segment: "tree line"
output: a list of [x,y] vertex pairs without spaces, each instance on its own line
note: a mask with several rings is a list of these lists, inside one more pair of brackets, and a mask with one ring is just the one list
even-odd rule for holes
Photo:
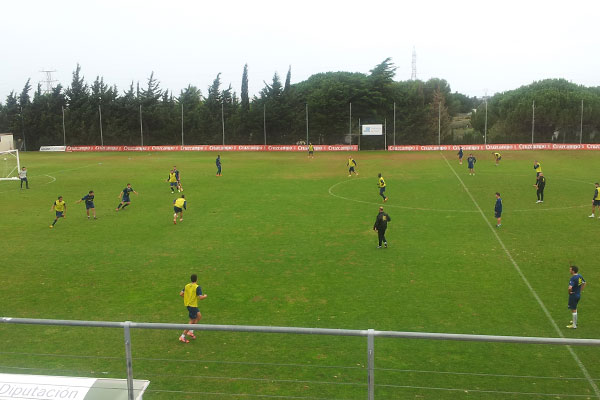
[[[122,91],[98,77],[90,84],[86,81],[78,64],[74,70],[70,86],[64,88],[59,84],[46,94],[39,83],[33,92],[29,79],[20,93],[11,92],[0,106],[0,132],[13,132],[20,144],[25,140],[28,150],[34,150],[43,145],[62,145],[65,135],[67,145],[99,145],[102,138],[104,145],[140,145],[166,145],[181,144],[182,120],[185,144],[222,144],[224,131],[226,144],[263,144],[287,144],[305,141],[307,136],[311,142],[329,144],[356,142],[360,124],[386,124],[388,143],[408,144],[467,143],[481,143],[485,133],[488,143],[527,142],[531,139],[532,101],[536,101],[535,118],[539,141],[558,140],[573,136],[581,130],[581,99],[584,103],[584,123],[588,141],[598,140],[597,132],[600,125],[600,88],[588,88],[560,80],[546,80],[486,99],[482,99],[451,92],[450,85],[442,79],[394,81],[396,66],[388,58],[373,68],[368,74],[348,72],[317,73],[301,83],[291,84],[291,67],[283,82],[277,72],[256,96],[250,98],[248,90],[249,73],[247,64],[243,67],[240,95],[230,86],[224,87],[219,73],[204,94],[197,86],[189,85],[177,95],[162,86],[153,73],[143,85],[132,82],[128,89]],[[381,148],[383,139],[379,137],[362,137],[361,148]],[[466,116],[468,123],[460,132],[453,128],[453,118],[459,115]],[[484,108],[487,103],[487,127],[485,123]]]

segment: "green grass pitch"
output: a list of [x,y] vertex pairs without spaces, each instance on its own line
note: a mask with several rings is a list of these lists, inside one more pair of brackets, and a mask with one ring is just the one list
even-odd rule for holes
[[[0,182],[1,263],[0,316],[63,319],[186,323],[188,317],[178,293],[195,272],[208,298],[200,303],[204,323],[363,329],[557,337],[556,331],[500,244],[500,238],[566,338],[598,338],[600,329],[598,270],[600,219],[589,219],[594,183],[599,180],[600,157],[594,152],[505,152],[498,168],[488,151],[477,153],[476,175],[469,177],[466,162],[460,166],[454,152],[410,153],[359,152],[354,154],[360,176],[347,177],[347,153],[317,153],[313,160],[300,153],[222,153],[223,177],[215,177],[215,153],[20,154],[22,165],[28,166],[31,190],[19,190],[17,182]],[[278,396],[325,399],[362,399],[366,397],[366,338],[199,332],[198,340],[185,345],[177,341],[179,331],[133,331],[134,377],[152,381],[145,399],[237,398]],[[590,384],[566,347],[407,340],[375,339],[376,399],[527,399],[560,398],[564,394],[595,398]],[[125,378],[122,330],[0,325],[0,372]],[[568,263],[577,263],[588,283],[579,306],[579,330],[564,329],[570,320],[567,305]],[[387,181],[389,201],[384,205],[392,220],[387,230],[389,249],[377,249],[377,235],[371,230],[381,201],[376,184],[379,171]],[[174,164],[180,169],[188,205],[183,222],[173,226],[172,199],[166,177]],[[573,349],[594,380],[600,378],[600,349],[579,346]],[[544,204],[535,204],[533,159],[540,160],[547,179]],[[49,230],[53,217],[50,206],[59,194],[67,202],[67,217]],[[119,193],[129,181],[138,194],[127,209],[115,213]],[[93,188],[98,220],[86,220],[84,204],[74,203]],[[496,190],[504,200],[503,226],[495,233],[493,211]]]

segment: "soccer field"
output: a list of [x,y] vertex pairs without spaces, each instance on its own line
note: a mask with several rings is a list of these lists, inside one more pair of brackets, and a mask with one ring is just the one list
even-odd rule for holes
[[[454,152],[409,153],[355,152],[359,176],[347,177],[347,153],[319,153],[311,160],[303,153],[222,153],[223,177],[216,177],[215,153],[105,153],[77,154],[21,153],[21,165],[28,167],[31,190],[19,190],[18,182],[0,182],[1,273],[0,316],[31,318],[184,323],[188,320],[179,292],[194,272],[208,298],[199,303],[204,323],[560,337],[575,338],[598,338],[600,330],[598,271],[600,220],[588,218],[600,166],[600,157],[595,152],[505,152],[497,168],[489,152],[478,152],[475,177],[468,174],[466,161],[460,166]],[[178,342],[178,331],[133,331],[134,378],[152,381],[145,399],[220,399],[270,397],[324,399],[364,399],[366,395],[366,338],[201,332],[189,345]],[[468,343],[420,340],[375,339],[376,399],[532,399],[580,397],[597,398],[584,369],[595,379],[600,379],[600,349],[588,347],[569,348],[557,346]],[[125,378],[122,330],[0,325],[0,372]],[[567,292],[570,262],[577,265],[588,284],[579,305],[579,329],[568,330]],[[383,205],[392,220],[387,229],[388,249],[377,249],[377,235],[372,229],[381,199],[377,186],[378,172],[386,179],[388,202]],[[183,222],[173,225],[173,199],[166,178],[174,164],[180,171],[187,203]],[[544,204],[536,204],[534,158],[540,161],[547,180]],[[115,213],[119,194],[128,182],[139,194],[128,208]],[[98,220],[87,220],[84,203],[74,204],[90,190],[95,190]],[[60,194],[67,203],[67,217],[49,229],[55,215],[49,208]],[[497,190],[503,197],[502,227],[496,230],[493,212]]]

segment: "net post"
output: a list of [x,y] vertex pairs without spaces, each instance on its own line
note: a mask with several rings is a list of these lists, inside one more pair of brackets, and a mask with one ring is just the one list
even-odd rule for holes
[[133,372],[132,369],[132,361],[131,342],[130,327],[131,321],[125,321],[123,326],[124,328],[124,339],[126,356],[127,378],[128,400],[134,400]]
[[374,400],[374,329],[368,329],[367,338],[368,361],[367,365],[368,379],[368,400]]

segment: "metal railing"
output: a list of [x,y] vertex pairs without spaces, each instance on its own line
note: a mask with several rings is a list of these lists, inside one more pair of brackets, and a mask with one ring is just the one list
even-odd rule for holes
[[[368,400],[374,400],[375,379],[374,374],[375,369],[374,360],[374,345],[375,337],[389,338],[410,339],[443,340],[475,342],[533,344],[572,346],[600,346],[600,339],[572,339],[558,338],[462,334],[390,331],[379,331],[372,329],[360,330],[290,327],[231,325],[204,325],[198,324],[193,326],[193,330],[207,331],[288,334],[340,336],[367,337],[367,376]],[[133,360],[131,348],[131,329],[178,330],[190,329],[190,324],[148,323],[127,321],[123,322],[38,319],[2,317],[0,323],[8,324],[83,327],[112,328],[123,328],[126,359],[128,398],[134,400],[133,379]]]

